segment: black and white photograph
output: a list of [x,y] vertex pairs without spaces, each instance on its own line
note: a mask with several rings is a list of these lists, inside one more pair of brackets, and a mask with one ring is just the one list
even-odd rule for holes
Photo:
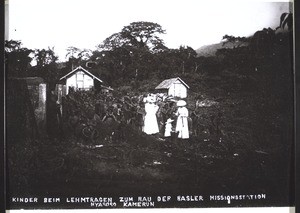
[[227,1],[181,0],[109,0],[5,0],[5,123],[6,173],[6,209],[12,211],[18,210],[81,209],[93,210],[106,209],[174,209],[268,207],[284,207],[285,213],[295,206],[295,183],[294,90],[295,86],[293,49],[294,35],[293,1],[231,0]]

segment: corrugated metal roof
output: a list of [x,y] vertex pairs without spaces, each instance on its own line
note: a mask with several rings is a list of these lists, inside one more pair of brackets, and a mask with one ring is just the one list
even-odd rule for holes
[[103,81],[91,73],[82,67],[80,66],[70,72],[64,76],[59,79],[61,80],[69,76],[77,71],[81,70],[82,71],[89,75],[93,78],[98,80],[98,81],[102,83]]
[[178,77],[176,78],[167,79],[161,82],[155,89],[167,89],[174,83],[178,80],[184,85],[188,88],[190,87],[183,81],[183,80]]

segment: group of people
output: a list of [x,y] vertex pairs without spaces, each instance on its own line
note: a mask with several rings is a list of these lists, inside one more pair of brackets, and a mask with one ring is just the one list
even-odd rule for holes
[[[164,137],[169,138],[167,137],[171,137],[172,133],[178,134],[178,138],[183,139],[187,139],[189,138],[188,115],[188,110],[186,107],[186,101],[182,100],[178,100],[176,104],[177,108],[176,112],[173,112],[168,119],[167,117],[166,120],[164,124]],[[156,103],[155,97],[150,95],[144,99],[145,105],[145,114],[144,119],[143,132],[150,135],[159,133],[159,127],[157,117],[157,113],[159,109],[159,107]],[[174,123],[176,117],[177,117],[176,122],[175,126]]]
[[[104,123],[109,126],[113,126],[115,125],[118,130],[117,132],[122,132],[122,127],[125,125],[129,125],[136,129],[149,135],[154,135],[167,138],[171,137],[172,138],[188,139],[192,126],[191,118],[189,117],[189,113],[186,107],[186,101],[182,100],[175,101],[174,98],[161,94],[129,94],[120,96],[105,94],[93,94],[78,93],[76,94],[70,94],[62,100],[64,120],[70,122],[70,127],[74,128],[79,121],[73,125],[74,117],[81,121],[85,124],[90,119]],[[94,105],[94,110],[91,110]]]

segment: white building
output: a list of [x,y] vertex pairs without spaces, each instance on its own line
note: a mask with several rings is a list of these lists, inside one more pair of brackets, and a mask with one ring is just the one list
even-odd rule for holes
[[60,78],[60,82],[61,80],[65,80],[66,81],[65,86],[66,84],[66,94],[68,94],[70,87],[74,89],[75,91],[78,90],[88,90],[94,87],[96,83],[97,84],[100,85],[102,84],[102,80],[97,77],[85,69],[80,66],[70,72],[64,76]]
[[170,96],[182,98],[186,98],[187,96],[187,91],[189,88],[189,87],[183,80],[178,77],[176,78],[167,79],[161,82],[155,89],[159,91],[160,92],[165,93]]

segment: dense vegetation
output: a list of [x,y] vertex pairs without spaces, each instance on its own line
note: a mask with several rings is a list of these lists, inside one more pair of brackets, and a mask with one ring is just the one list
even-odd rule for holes
[[[154,137],[146,135],[126,124],[122,127],[126,140],[109,141],[105,136],[92,141],[80,137],[70,130],[61,140],[45,138],[32,141],[29,137],[12,145],[8,134],[10,187],[12,195],[18,191],[24,192],[57,194],[81,194],[102,192],[116,195],[120,193],[155,194],[165,192],[175,194],[180,192],[189,193],[267,193],[271,197],[269,201],[253,203],[249,205],[287,205],[292,202],[289,197],[292,181],[290,176],[292,168],[291,162],[293,150],[293,96],[292,31],[278,33],[271,28],[258,31],[251,37],[245,38],[224,35],[225,42],[246,42],[248,45],[238,45],[233,48],[225,48],[217,50],[216,55],[208,57],[197,57],[197,53],[190,47],[181,47],[177,49],[168,49],[158,35],[165,32],[159,24],[145,22],[136,22],[124,27],[120,32],[110,36],[93,51],[83,50],[73,47],[69,48],[67,63],[58,63],[53,49],[44,50],[31,50],[23,47],[19,41],[6,41],[7,77],[41,76],[52,86],[60,77],[78,65],[87,66],[89,70],[115,89],[117,96],[134,95],[150,92],[162,79],[180,76],[191,88],[188,99],[188,108],[193,119],[199,121],[196,128],[202,129],[187,142],[175,140],[171,142],[161,141]],[[81,114],[93,112],[97,100],[105,99],[92,91],[75,94],[72,106],[81,110]],[[195,100],[214,102],[214,106],[195,108]],[[98,122],[98,129],[120,128],[117,126]],[[38,64],[31,67],[32,55]],[[105,145],[101,148],[95,148],[97,144]],[[248,205],[237,203],[235,205]]]

